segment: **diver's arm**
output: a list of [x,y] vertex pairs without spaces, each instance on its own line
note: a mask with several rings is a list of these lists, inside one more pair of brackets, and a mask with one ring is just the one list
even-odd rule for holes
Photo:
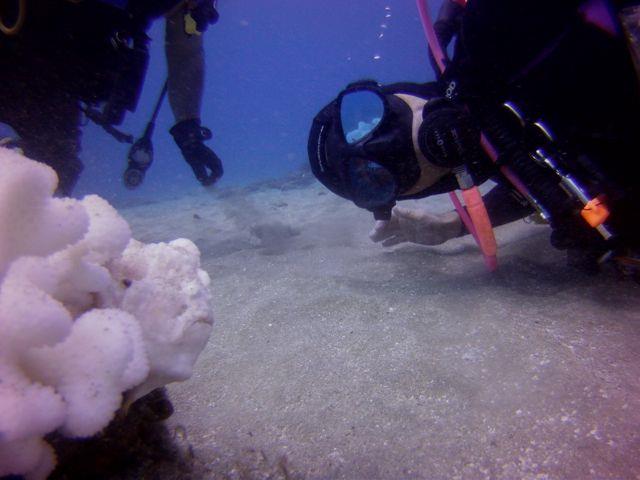
[[[499,182],[499,183],[482,197],[493,227],[504,225],[526,217],[535,212],[532,206],[515,190],[509,186]],[[461,225],[460,230],[457,236],[462,236],[469,233],[465,226],[460,221]]]
[[[424,209],[410,209],[399,207],[395,207],[392,212],[392,218],[388,221],[377,221],[369,236],[372,241],[381,242],[383,246],[391,246],[406,242],[428,245],[436,245],[441,244],[453,238],[463,236],[469,233],[455,210],[441,214],[431,213]],[[534,212],[533,208],[512,189],[508,186],[500,183],[482,197],[494,227],[506,224],[525,217]]]
[[535,211],[531,205],[515,189],[508,185],[499,181],[497,185],[483,196],[483,200],[492,224],[494,227],[506,224],[526,217]]
[[[464,2],[457,0],[446,0],[442,3],[437,19],[434,23],[434,31],[442,49],[446,53],[447,49],[453,38],[458,32],[460,28],[462,15],[464,8]],[[431,50],[429,48],[429,58],[433,69],[438,78],[440,75],[440,71]]]
[[373,229],[369,234],[369,238],[375,242],[381,242],[384,247],[392,246],[406,242],[432,246],[441,244],[452,238],[462,235],[463,224],[456,211],[439,214],[435,214],[423,209],[412,209],[401,207],[393,207],[391,219],[387,221],[383,220],[376,221]]
[[168,66],[168,93],[170,103],[176,122],[192,119],[199,119],[204,86],[205,62],[202,35],[188,35],[184,29],[184,17],[182,9],[177,9],[168,16],[166,22],[165,49]]
[[434,29],[438,39],[442,48],[446,49],[453,38],[458,32],[460,28],[462,14],[464,10],[464,6],[460,1],[454,0],[445,0],[440,8],[437,20],[434,24]]

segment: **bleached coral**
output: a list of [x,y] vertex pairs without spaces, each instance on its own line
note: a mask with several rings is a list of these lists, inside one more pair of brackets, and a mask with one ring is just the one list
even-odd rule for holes
[[166,244],[145,245],[132,239],[128,225],[106,201],[94,195],[80,200],[52,198],[57,181],[55,173],[48,167],[0,147],[0,333],[0,476],[19,473],[29,479],[45,478],[55,464],[54,452],[41,437],[55,429],[71,437],[89,437],[106,427],[122,404],[124,391],[132,400],[163,384],[189,378],[196,358],[207,342],[212,323],[208,274],[199,268],[199,251],[191,241],[182,239]]

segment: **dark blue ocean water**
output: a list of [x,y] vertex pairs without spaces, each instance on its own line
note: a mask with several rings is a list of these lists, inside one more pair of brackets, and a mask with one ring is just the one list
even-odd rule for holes
[[[220,21],[205,34],[207,71],[202,120],[214,133],[209,144],[223,160],[226,172],[220,187],[250,184],[258,180],[281,177],[307,163],[306,145],[309,127],[315,114],[350,82],[364,78],[372,78],[384,83],[399,81],[423,82],[433,79],[433,72],[428,62],[425,40],[414,0],[331,0],[317,1],[287,0],[219,0]],[[126,163],[127,145],[120,144],[93,124],[84,128],[83,151],[85,170],[76,190],[76,194],[98,193],[117,205],[175,197],[201,190],[168,132],[174,121],[166,101],[158,118],[154,138],[155,160],[140,188],[133,192],[125,190],[121,179]],[[152,27],[151,63],[137,111],[128,116],[122,128],[138,136],[142,134],[166,75],[163,40],[164,20],[160,19]],[[435,14],[441,1],[434,1],[432,6]]]

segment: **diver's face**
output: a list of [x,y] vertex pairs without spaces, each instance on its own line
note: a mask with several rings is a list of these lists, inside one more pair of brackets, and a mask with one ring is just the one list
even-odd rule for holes
[[406,94],[395,94],[395,96],[404,102],[411,110],[413,115],[412,134],[412,140],[414,151],[420,170],[420,176],[416,183],[409,189],[401,192],[400,198],[417,194],[422,191],[432,186],[445,175],[451,171],[449,168],[440,167],[434,164],[427,159],[419,147],[418,138],[418,133],[423,120],[422,115],[424,107],[429,100],[419,97]]
[[313,173],[324,185],[335,193],[354,202],[358,206],[374,212],[389,212],[396,201],[408,197],[420,195],[450,172],[450,168],[439,166],[431,159],[427,158],[421,150],[421,132],[424,128],[423,109],[428,102],[426,95],[386,91],[377,84],[364,83],[348,87],[332,102],[322,109],[314,119],[308,142],[308,152]]

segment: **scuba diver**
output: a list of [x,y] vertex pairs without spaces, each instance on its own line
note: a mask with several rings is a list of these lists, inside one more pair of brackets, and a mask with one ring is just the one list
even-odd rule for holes
[[[640,90],[633,52],[638,55],[640,10],[636,2],[609,2],[602,0],[445,0],[432,32],[441,46],[439,53],[430,42],[431,61],[443,67],[435,82],[381,85],[370,79],[352,83],[314,118],[307,146],[312,172],[329,190],[372,212],[377,220],[370,239],[386,246],[408,241],[432,246],[471,232],[483,248],[482,236],[495,242],[491,228],[534,214],[551,225],[551,245],[567,251],[568,263],[589,272],[597,272],[600,262],[610,258],[635,266],[640,240],[637,218],[640,138]],[[397,207],[396,202],[462,189],[463,195],[491,178],[497,185],[475,203],[443,215]],[[482,212],[490,218],[488,234],[482,223]],[[451,59],[444,53],[455,38]],[[478,223],[468,214],[479,210]]]
[[[70,195],[83,168],[79,158],[82,117],[93,120],[119,141],[133,143],[133,139],[116,128],[122,121],[127,111],[135,111],[146,73],[149,56],[147,30],[153,21],[163,15],[166,19],[165,48],[168,66],[168,79],[154,114],[154,120],[166,90],[176,123],[170,131],[184,158],[202,185],[212,185],[223,175],[223,168],[219,157],[203,142],[211,137],[211,132],[199,123],[204,79],[204,57],[202,33],[219,18],[214,0],[9,0],[0,4],[0,121],[12,127],[20,138],[20,146],[26,155],[51,166],[59,176],[57,194]],[[125,184],[132,189],[140,184],[152,160],[151,133],[154,127],[151,121],[144,136],[131,148],[124,177]]]

